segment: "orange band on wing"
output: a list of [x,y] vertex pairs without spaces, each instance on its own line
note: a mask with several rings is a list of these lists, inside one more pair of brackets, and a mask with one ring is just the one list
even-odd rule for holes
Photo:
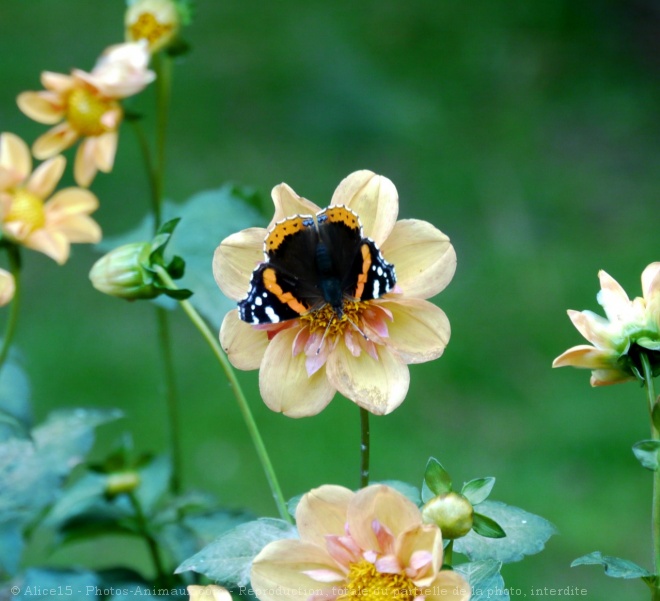
[[362,264],[362,271],[359,275],[354,297],[357,299],[361,299],[364,291],[364,287],[368,278],[368,271],[371,266],[371,255],[369,246],[366,244],[362,244],[361,251],[363,261]]
[[303,314],[307,312],[308,308],[299,301],[289,292],[284,292],[277,282],[276,271],[272,268],[268,268],[263,271],[263,283],[267,290],[273,294],[283,303],[289,306],[293,310],[299,314]]

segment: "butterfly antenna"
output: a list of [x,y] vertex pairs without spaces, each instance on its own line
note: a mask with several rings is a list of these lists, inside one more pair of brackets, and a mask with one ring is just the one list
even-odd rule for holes
[[316,352],[317,356],[319,354],[323,346],[323,344],[331,326],[335,318],[334,314],[329,321],[326,327],[323,335]]
[[347,319],[349,322],[358,333],[362,335],[362,336],[366,341],[370,341],[368,337],[362,330],[358,325],[357,323],[353,321],[347,316]]

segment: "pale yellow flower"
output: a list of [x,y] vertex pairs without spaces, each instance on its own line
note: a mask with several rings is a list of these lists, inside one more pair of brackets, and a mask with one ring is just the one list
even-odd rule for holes
[[119,100],[138,93],[155,78],[155,74],[148,70],[149,54],[146,48],[146,42],[110,46],[98,60],[96,65],[90,73],[75,69],[68,75],[44,71],[41,76],[41,81],[46,90],[22,92],[17,99],[19,108],[29,117],[39,122],[56,126],[36,140],[32,148],[35,157],[41,160],[51,158],[74,144],[78,139],[82,139],[76,154],[74,166],[74,176],[78,184],[86,187],[90,185],[98,171],[110,172],[114,164],[118,138],[118,129],[124,114]]
[[435,524],[424,524],[418,507],[395,490],[383,485],[372,485],[355,493],[340,486],[325,485],[305,495],[295,511],[300,540],[286,539],[269,543],[254,559],[251,574],[251,585],[257,597],[262,601],[310,600],[317,601],[349,600],[359,598],[363,601],[467,601],[470,597],[470,586],[457,572],[442,569],[443,547],[441,531]]
[[15,292],[15,280],[12,274],[5,270],[0,268],[0,306],[5,306],[13,299]]
[[570,366],[592,370],[591,385],[597,386],[613,384],[633,379],[640,374],[639,353],[644,352],[650,357],[652,366],[660,365],[660,262],[655,262],[646,267],[641,276],[643,296],[631,300],[621,286],[603,270],[599,272],[601,290],[597,297],[606,314],[606,318],[589,311],[568,311],[568,315],[577,329],[593,345],[580,345],[570,348],[554,360],[553,367]]
[[189,585],[187,588],[189,595],[189,601],[232,601],[232,597],[228,590],[222,587],[215,585],[199,586],[201,585]]
[[149,50],[153,53],[157,52],[169,44],[177,34],[181,25],[181,18],[175,0],[135,0],[130,3],[125,15],[126,41],[146,40],[149,45]]
[[62,265],[69,258],[70,243],[97,243],[101,238],[101,229],[89,215],[98,208],[98,200],[90,191],[73,187],[60,190],[53,194],[65,168],[66,161],[61,155],[51,158],[32,171],[32,158],[27,144],[15,134],[3,133],[0,137],[0,226],[4,235],[14,242],[46,254]]
[[[443,353],[450,336],[449,322],[443,311],[427,300],[445,288],[455,272],[456,256],[447,236],[425,221],[409,219],[398,221],[398,194],[391,180],[368,171],[357,171],[343,180],[332,197],[331,206],[344,205],[359,216],[364,232],[380,249],[385,260],[396,267],[397,287],[391,292],[373,300],[344,303],[344,316],[338,320],[328,305],[291,320],[264,326],[253,326],[240,320],[236,309],[225,315],[220,334],[222,345],[234,366],[243,370],[259,369],[260,394],[271,409],[295,417],[316,415],[331,401],[337,391],[373,414],[389,414],[404,400],[409,386],[409,364],[430,361]],[[264,258],[263,245],[269,229],[251,228],[225,238],[216,251],[212,265],[216,281],[225,295],[237,301],[246,298],[253,270]],[[272,189],[275,212],[271,225],[295,214],[314,215],[320,210],[315,204],[299,196],[285,183]]]

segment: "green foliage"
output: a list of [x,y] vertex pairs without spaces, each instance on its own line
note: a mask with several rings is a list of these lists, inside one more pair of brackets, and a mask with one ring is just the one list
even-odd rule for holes
[[0,441],[4,441],[10,437],[18,435],[24,436],[28,433],[32,420],[30,401],[30,388],[29,381],[20,364],[11,354],[0,372]]
[[510,597],[508,592],[504,585],[504,581],[500,573],[502,564],[495,560],[481,560],[458,565],[454,569],[466,579],[472,588],[472,595],[469,601],[483,601],[487,600],[496,601],[509,601]]
[[503,538],[507,536],[506,533],[500,525],[494,520],[482,514],[475,512],[473,516],[473,529],[475,533],[483,537],[490,538]]
[[615,578],[633,579],[637,578],[646,579],[653,578],[652,574],[632,561],[616,557],[603,555],[601,552],[596,551],[576,559],[571,563],[571,567],[583,565],[603,565],[606,575]]
[[437,459],[432,457],[428,460],[424,476],[424,485],[422,494],[422,498],[424,502],[428,501],[433,496],[446,493],[451,492],[452,488],[451,478],[449,474],[440,463]]
[[633,445],[632,449],[635,456],[638,459],[642,466],[651,471],[657,471],[660,463],[660,441],[656,440],[644,440]]
[[461,493],[463,495],[469,500],[472,505],[476,505],[484,501],[490,494],[495,484],[496,479],[492,477],[486,477],[472,480],[464,484]]

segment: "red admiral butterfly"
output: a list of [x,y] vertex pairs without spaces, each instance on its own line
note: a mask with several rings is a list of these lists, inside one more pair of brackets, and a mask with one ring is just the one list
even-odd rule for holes
[[247,297],[238,303],[240,319],[251,324],[276,323],[296,318],[329,305],[339,319],[344,315],[344,301],[362,301],[375,299],[392,290],[396,282],[395,267],[386,262],[374,241],[364,236],[358,216],[347,207],[339,205],[322,210],[315,215],[297,215],[278,222],[270,229],[264,242],[265,260],[253,272]]

